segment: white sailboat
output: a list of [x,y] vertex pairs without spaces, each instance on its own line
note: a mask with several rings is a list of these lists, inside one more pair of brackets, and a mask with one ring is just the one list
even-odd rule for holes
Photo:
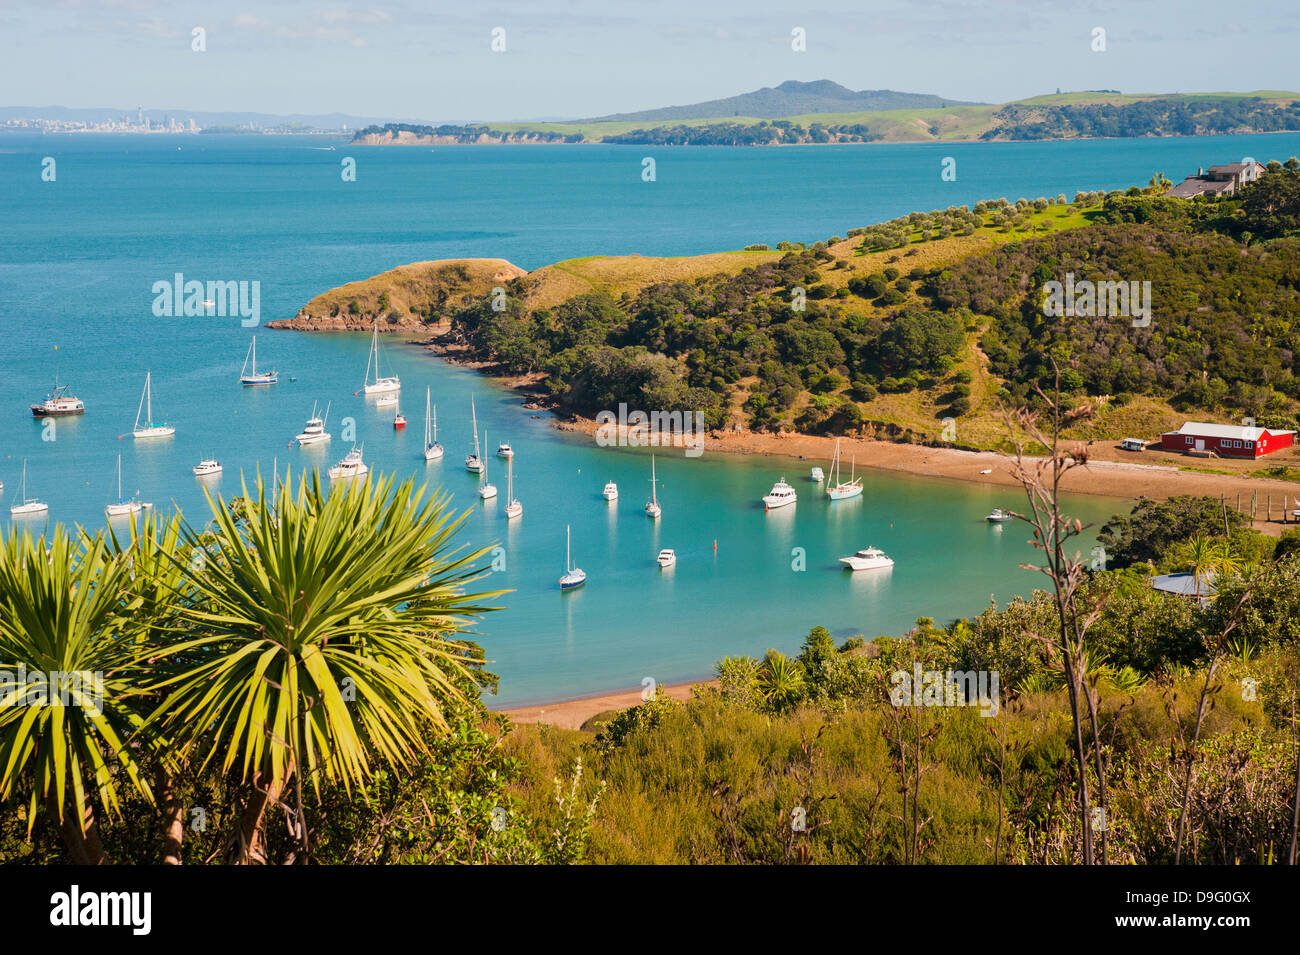
[[12,517],[22,517],[44,513],[48,511],[48,505],[36,499],[26,499],[26,459],[24,459],[19,503],[10,507]]
[[582,569],[572,566],[571,557],[571,549],[570,528],[566,524],[566,573],[558,580],[561,591],[571,590],[584,585],[586,581],[586,573]]
[[[145,384],[132,433],[136,439],[172,436],[175,432],[175,428],[164,424],[158,425],[154,424],[152,417],[151,372],[147,372]],[[145,416],[145,425],[141,426],[141,414]]]
[[[240,383],[245,386],[268,385],[278,383],[278,376],[275,370],[268,372],[258,373],[256,362],[256,336],[254,335],[241,372]],[[251,356],[252,372],[247,372]]]
[[843,500],[852,498],[862,494],[863,489],[862,480],[855,477],[855,459],[851,459],[851,476],[848,482],[842,481],[840,471],[840,442],[837,438],[832,466],[833,474],[833,484],[827,488],[827,496],[832,500]]
[[472,428],[474,439],[474,451],[465,458],[465,466],[467,471],[478,473],[483,471],[484,467],[482,459],[476,420],[476,413],[473,398],[471,395],[471,412]]
[[308,444],[329,442],[332,436],[324,430],[331,404],[327,402],[327,408],[324,416],[318,417],[316,413],[317,405],[314,401],[312,414],[306,423],[304,429],[294,440],[301,446]]
[[508,484],[507,499],[509,502],[505,510],[506,518],[513,519],[520,517],[523,511],[522,504],[513,496],[513,464],[512,460],[507,460]]
[[108,504],[105,509],[106,515],[110,518],[137,514],[150,505],[139,501],[138,496],[127,499],[122,496],[121,465],[121,455],[119,454],[117,460],[117,471],[118,501],[114,504]]
[[[498,492],[496,487],[488,481],[487,474],[486,462],[481,462],[479,495],[481,499],[485,501],[496,497]],[[486,444],[486,431],[484,434],[484,444]]]
[[657,501],[657,482],[655,474],[655,469],[654,456],[652,453],[652,476],[650,480],[652,487],[651,499],[645,505],[645,513],[648,518],[658,520],[663,510]]
[[[364,392],[367,396],[372,395],[386,394],[400,390],[400,379],[396,375],[381,377],[378,340],[378,327],[376,322],[374,326],[371,351],[368,360],[364,388]],[[373,363],[375,378],[371,381],[370,372]]]
[[444,455],[444,450],[441,445],[437,443],[436,409],[431,404],[431,389],[426,388],[426,406],[424,456],[426,462],[439,459]]

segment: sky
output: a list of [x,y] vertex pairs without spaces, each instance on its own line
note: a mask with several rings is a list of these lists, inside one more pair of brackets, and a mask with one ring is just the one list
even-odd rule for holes
[[[340,112],[394,119],[475,121],[589,117],[724,97],[793,79],[830,79],[854,89],[890,89],[995,103],[1061,90],[1115,89],[1125,92],[1182,92],[1300,88],[1295,51],[1300,40],[1300,7],[1292,0],[1225,3],[1206,0],[805,0],[532,0],[528,2],[385,0],[357,4],[295,0],[212,0],[0,0],[0,106],[61,106],[320,114]],[[204,30],[206,51],[192,50],[194,29]],[[793,30],[804,30],[806,51],[792,49]],[[503,30],[505,51],[493,52],[493,30]],[[1105,30],[1105,51],[1094,50],[1094,29]]]

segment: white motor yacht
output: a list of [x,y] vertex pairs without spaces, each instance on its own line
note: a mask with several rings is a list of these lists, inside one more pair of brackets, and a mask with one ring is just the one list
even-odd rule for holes
[[860,571],[891,568],[894,564],[894,560],[875,547],[868,547],[848,557],[841,557],[839,561],[852,571]]
[[796,503],[797,494],[794,488],[785,481],[783,476],[762,499],[766,509],[771,510]]

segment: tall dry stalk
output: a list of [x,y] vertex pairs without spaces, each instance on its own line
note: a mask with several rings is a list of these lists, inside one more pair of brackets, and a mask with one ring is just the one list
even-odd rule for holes
[[[1045,564],[1020,564],[1023,568],[1041,572],[1052,580],[1058,632],[1050,636],[1030,634],[1047,645],[1050,654],[1058,656],[1065,675],[1073,727],[1073,738],[1078,776],[1077,785],[1084,865],[1095,863],[1092,800],[1084,738],[1084,707],[1090,724],[1099,807],[1104,811],[1106,803],[1104,759],[1098,721],[1098,702],[1095,689],[1085,678],[1087,666],[1085,635],[1102,611],[1102,597],[1087,598],[1081,592],[1089,574],[1080,554],[1068,555],[1066,544],[1083,533],[1084,524],[1063,514],[1059,500],[1062,480],[1070,471],[1087,465],[1087,447],[1078,443],[1063,448],[1060,435],[1066,423],[1091,412],[1091,405],[1064,412],[1060,404],[1060,373],[1054,362],[1055,380],[1054,396],[1050,398],[1039,387],[1034,389],[1044,403],[1049,424],[1046,431],[1040,421],[1044,413],[1024,407],[1005,417],[1015,453],[1011,472],[1026,492],[1029,513],[1013,515],[1033,527],[1033,546],[1044,553]],[[1102,825],[1100,863],[1106,864],[1106,827]],[[1027,452],[1031,447],[1041,456],[1031,457]]]

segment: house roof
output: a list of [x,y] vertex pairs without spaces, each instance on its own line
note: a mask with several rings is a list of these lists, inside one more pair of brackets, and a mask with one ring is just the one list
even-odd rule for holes
[[1208,172],[1213,173],[1232,174],[1242,172],[1248,168],[1259,167],[1263,167],[1259,162],[1243,163],[1239,162],[1213,166],[1209,167]]
[[1187,178],[1180,184],[1167,191],[1164,195],[1182,198],[1192,198],[1197,195],[1208,194],[1231,193],[1235,187],[1233,180],[1212,180],[1205,178],[1192,176]]
[[1178,431],[1166,433],[1171,434],[1256,441],[1263,435],[1276,436],[1295,433],[1290,431],[1253,427],[1196,422],[1184,422]]

